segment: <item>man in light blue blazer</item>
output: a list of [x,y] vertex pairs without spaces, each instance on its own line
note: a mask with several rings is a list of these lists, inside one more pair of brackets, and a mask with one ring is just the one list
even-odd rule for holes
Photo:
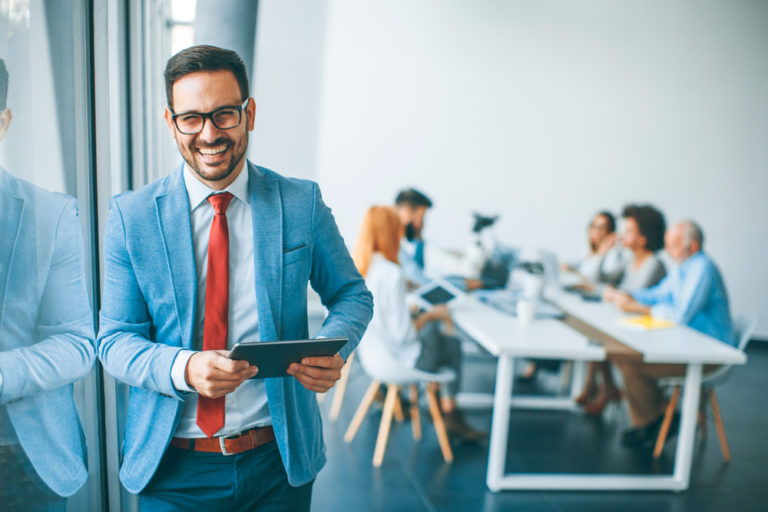
[[[316,393],[329,389],[339,377],[342,365],[361,337],[372,315],[372,298],[350,257],[331,214],[314,182],[286,178],[246,161],[245,152],[255,113],[243,62],[233,51],[197,45],[170,58],[165,71],[167,99],[166,122],[186,162],[165,178],[113,199],[105,240],[105,271],[98,352],[107,372],[131,386],[120,472],[121,481],[130,492],[140,493],[141,510],[309,510],[312,483],[326,460]],[[252,379],[259,369],[227,358],[225,350],[242,341],[307,338],[307,284],[316,290],[329,312],[317,337],[347,337],[351,340],[333,357],[313,358],[291,366],[282,378]],[[208,406],[219,402],[220,423],[210,429]]]
[[[95,359],[93,316],[85,287],[82,237],[75,198],[50,192],[18,179],[0,168],[0,510],[65,510],[65,497],[73,495],[87,480],[84,437],[73,398],[73,383],[88,373]],[[6,105],[7,77],[4,63],[0,59],[0,140],[4,137],[12,118]]]

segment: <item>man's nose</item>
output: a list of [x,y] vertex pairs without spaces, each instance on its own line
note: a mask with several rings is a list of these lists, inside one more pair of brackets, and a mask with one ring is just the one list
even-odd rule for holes
[[222,131],[218,129],[210,118],[206,118],[203,125],[202,129],[198,135],[198,140],[204,142],[213,143],[216,139],[221,137]]

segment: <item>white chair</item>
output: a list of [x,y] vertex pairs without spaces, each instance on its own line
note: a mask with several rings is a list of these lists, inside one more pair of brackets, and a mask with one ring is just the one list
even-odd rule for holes
[[399,422],[404,421],[403,412],[399,397],[399,389],[408,385],[410,392],[410,413],[414,439],[421,440],[421,425],[418,405],[419,401],[418,388],[419,383],[427,383],[426,395],[430,412],[444,460],[448,463],[452,462],[453,457],[444,422],[440,411],[436,394],[439,384],[453,381],[457,377],[451,369],[442,370],[437,373],[426,372],[405,366],[394,357],[386,347],[382,347],[375,337],[364,337],[356,351],[359,360],[364,371],[373,379],[365,393],[343,438],[348,443],[353,440],[382,384],[387,388],[386,396],[374,452],[373,464],[376,468],[381,466],[384,456],[393,416]]
[[[718,402],[716,398],[714,387],[725,381],[733,366],[734,365],[724,365],[703,376],[701,402],[699,414],[699,422],[704,436],[706,432],[706,402],[707,396],[711,403],[713,416],[723,457],[726,462],[730,461],[730,454]],[[673,392],[666,410],[664,418],[655,446],[653,454],[654,458],[660,458],[680,394],[681,387],[684,383],[685,377],[671,377],[659,380],[662,386],[673,387]],[[748,343],[756,328],[756,319],[748,316],[739,316],[734,323],[735,332],[739,340],[737,348],[743,352],[746,348]]]

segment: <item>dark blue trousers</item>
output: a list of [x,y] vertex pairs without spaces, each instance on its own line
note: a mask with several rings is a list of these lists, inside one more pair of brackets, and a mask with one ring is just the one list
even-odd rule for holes
[[155,475],[139,497],[141,512],[195,511],[216,512],[221,511],[298,512],[310,510],[312,482],[299,487],[290,486],[275,442],[271,442],[255,449],[229,456],[215,453],[198,452],[170,446],[166,452]]

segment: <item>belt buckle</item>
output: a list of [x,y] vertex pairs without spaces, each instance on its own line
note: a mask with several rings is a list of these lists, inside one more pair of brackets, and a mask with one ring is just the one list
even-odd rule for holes
[[234,434],[236,435],[226,436],[221,436],[218,438],[219,440],[220,447],[222,455],[229,456],[235,455],[235,453],[231,453],[226,450],[225,444],[225,440],[228,439],[232,439],[237,437],[241,434]]

